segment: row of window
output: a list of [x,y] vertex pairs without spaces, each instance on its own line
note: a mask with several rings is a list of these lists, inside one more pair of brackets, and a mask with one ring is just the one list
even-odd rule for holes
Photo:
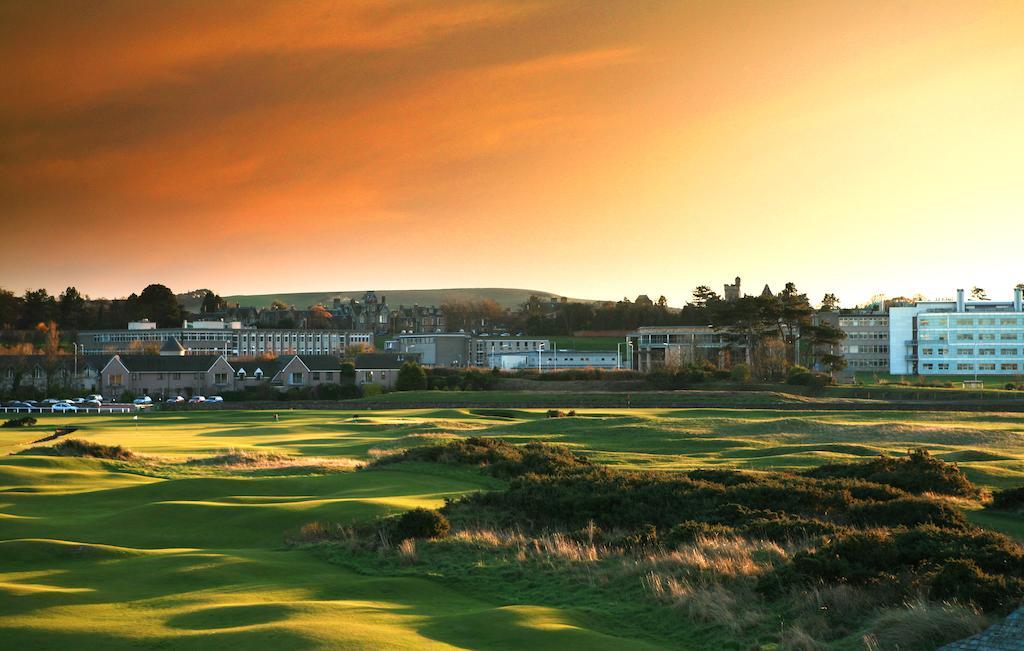
[[841,347],[844,354],[869,354],[873,353],[878,354],[887,354],[889,351],[889,345],[845,345]]
[[1017,326],[1021,325],[1021,317],[940,317],[930,316],[928,317],[919,317],[918,322],[919,327],[937,327],[941,328],[948,327],[981,326]]
[[[1021,335],[1016,332],[1006,332],[1000,333],[984,332],[980,333],[964,332],[960,332],[955,335],[955,341],[1017,341],[1021,339]],[[921,333],[919,337],[921,341],[948,341],[947,334]]]
[[[970,363],[957,363],[954,370],[962,372],[965,371],[971,372],[976,371],[994,371],[998,370],[1008,372],[1016,372],[1020,370],[1020,364],[1016,363],[1005,363],[1001,364],[989,363],[980,363],[976,364]],[[939,371],[950,370],[950,363],[924,363],[921,368],[926,371],[939,370]]]
[[[958,348],[952,350],[955,356],[972,356],[976,355],[983,356],[993,356],[997,355],[1006,356],[1017,356],[1021,354],[1021,349],[1015,348]],[[950,354],[950,348],[921,348],[921,356],[946,356]]]
[[847,333],[847,340],[888,340],[889,336],[888,331],[882,332],[853,332]]
[[888,325],[888,319],[884,318],[840,317],[838,322],[840,327],[883,327]]

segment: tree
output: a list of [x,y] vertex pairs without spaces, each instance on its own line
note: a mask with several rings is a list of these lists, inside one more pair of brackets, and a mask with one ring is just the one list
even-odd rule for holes
[[86,301],[74,286],[66,288],[59,297],[57,302],[58,308],[58,318],[60,326],[65,329],[75,330],[79,328],[82,320]]
[[166,286],[159,284],[151,284],[144,289],[138,298],[139,310],[143,316],[157,323],[158,327],[173,327],[181,325],[182,308],[173,292]]
[[284,311],[290,309],[290,306],[286,303],[278,299],[276,299],[271,302],[270,309],[277,311]]
[[988,299],[986,291],[982,288],[975,286],[970,292],[970,297],[975,300],[986,301],[990,299]]
[[690,304],[696,308],[702,309],[707,307],[711,304],[716,302],[721,301],[721,297],[707,286],[699,286],[693,290],[692,295],[693,299]]
[[427,387],[427,378],[426,373],[422,367],[417,363],[413,361],[405,361],[399,371],[395,386],[396,391],[410,391],[425,390]]
[[840,302],[834,293],[826,293],[821,302],[820,312],[830,312],[839,309]]
[[56,318],[57,312],[57,305],[55,299],[49,295],[45,289],[40,289],[33,291],[26,291],[23,298],[21,316],[17,324],[20,329],[27,330],[35,328],[40,324],[44,324]]
[[200,309],[201,314],[216,312],[226,309],[227,304],[223,298],[211,291],[207,291],[203,299]]
[[17,296],[11,291],[0,289],[0,327],[12,326],[16,325],[22,312],[23,299]]

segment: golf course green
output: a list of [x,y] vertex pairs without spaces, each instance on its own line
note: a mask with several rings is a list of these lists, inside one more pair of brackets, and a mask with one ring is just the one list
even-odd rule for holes
[[[563,649],[700,648],[710,626],[652,604],[598,604],[568,588],[530,586],[505,589],[484,567],[475,586],[471,576],[448,581],[442,569],[393,574],[332,561],[316,551],[287,543],[306,522],[361,523],[417,507],[437,508],[448,498],[497,487],[499,481],[474,469],[408,462],[357,470],[372,459],[399,450],[472,435],[499,437],[514,443],[542,441],[564,444],[604,465],[666,472],[698,468],[791,469],[925,448],[941,460],[956,461],[974,483],[989,490],[1024,485],[1024,415],[995,413],[667,409],[581,410],[577,416],[549,419],[543,410],[451,409],[346,411],[202,411],[66,417],[44,416],[33,427],[0,429],[0,645],[8,649],[233,648],[504,648]],[[59,424],[78,427],[72,438],[129,449],[135,456],[125,461],[25,453]],[[979,524],[1024,538],[1021,520],[974,510],[968,516]],[[651,611],[662,624],[647,627],[637,608]],[[234,462],[247,455],[257,463]]]

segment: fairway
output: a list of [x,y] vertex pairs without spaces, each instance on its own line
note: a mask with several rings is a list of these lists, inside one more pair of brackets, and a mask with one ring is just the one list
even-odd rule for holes
[[[447,582],[443,576],[388,576],[330,563],[313,552],[286,546],[286,537],[308,521],[360,522],[419,506],[438,507],[446,498],[495,487],[496,480],[470,469],[411,463],[357,471],[351,467],[391,451],[472,435],[500,437],[513,442],[548,441],[569,445],[602,464],[667,472],[709,466],[757,469],[797,468],[925,447],[942,459],[957,461],[975,483],[990,488],[1024,485],[1024,417],[996,413],[652,409],[581,411],[576,417],[548,418],[542,410],[453,409],[375,411],[220,411],[143,413],[137,421],[122,415],[40,419],[34,428],[0,430],[0,638],[6,648],[524,648],[699,648],[701,626],[674,612],[656,631],[632,620],[627,605],[594,606],[581,597],[578,605],[540,592],[530,601],[503,597],[500,587]],[[80,426],[75,438],[124,447],[150,458],[126,463],[95,459],[14,454],[52,431],[56,423]],[[309,462],[245,469],[183,462],[218,454],[231,448],[302,457]],[[978,513],[976,522],[1021,536],[1019,521]]]

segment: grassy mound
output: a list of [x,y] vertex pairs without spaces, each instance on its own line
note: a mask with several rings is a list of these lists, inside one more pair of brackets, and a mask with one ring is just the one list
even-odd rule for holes
[[51,446],[43,446],[30,448],[20,453],[28,455],[79,457],[85,457],[123,461],[130,461],[138,458],[131,450],[117,445],[111,446],[78,439],[68,439]]
[[480,437],[469,438],[438,445],[422,446],[379,458],[372,465],[377,466],[406,461],[423,461],[443,464],[480,466],[496,477],[509,478],[533,473],[547,475],[564,473],[592,467],[587,459],[574,453],[567,447],[547,444],[533,443],[522,446],[517,446],[500,439]]

